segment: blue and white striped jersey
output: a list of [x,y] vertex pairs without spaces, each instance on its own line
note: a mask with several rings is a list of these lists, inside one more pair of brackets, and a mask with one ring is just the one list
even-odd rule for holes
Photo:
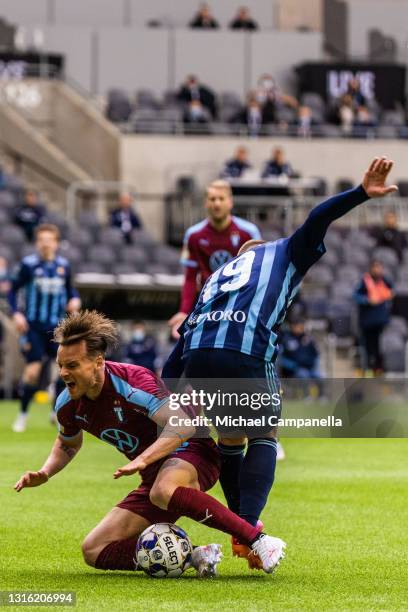
[[277,354],[277,332],[290,304],[300,287],[301,281],[306,272],[326,252],[323,240],[329,224],[369,198],[360,185],[355,189],[337,195],[322,203],[311,212],[303,225],[288,238],[266,243],[251,249],[222,266],[209,277],[202,290],[194,309],[182,327],[184,352],[200,348],[231,349],[269,361],[275,361]]
[[[51,329],[55,327],[60,319],[65,316],[67,302],[73,297],[79,296],[77,291],[72,287],[70,265],[64,257],[58,256],[52,261],[43,261],[36,253],[23,258],[14,277],[9,297],[10,306],[13,311],[23,310],[28,322],[44,329]],[[18,297],[19,291],[23,289],[24,303],[20,309]]]

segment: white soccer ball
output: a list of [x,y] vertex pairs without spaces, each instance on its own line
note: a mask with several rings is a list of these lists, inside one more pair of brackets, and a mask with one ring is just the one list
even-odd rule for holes
[[145,573],[152,577],[161,578],[179,578],[183,573],[191,564],[191,557],[193,549],[189,538],[185,531],[176,525],[168,523],[157,523],[145,529],[139,537],[136,548],[136,559],[139,566]]

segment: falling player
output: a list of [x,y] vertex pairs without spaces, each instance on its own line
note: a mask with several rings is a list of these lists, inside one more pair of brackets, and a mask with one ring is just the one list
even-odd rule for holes
[[[280,391],[274,365],[278,350],[277,343],[278,330],[307,270],[325,254],[324,237],[330,224],[370,198],[383,197],[398,190],[395,185],[385,186],[393,162],[384,157],[374,159],[365,174],[361,185],[355,189],[334,196],[313,209],[304,223],[291,237],[273,242],[250,241],[242,247],[237,257],[217,270],[207,281],[202,290],[195,309],[183,326],[182,336],[164,367],[162,375],[165,379],[177,378],[184,370],[188,379],[197,380],[213,389],[215,381],[241,378],[254,385],[255,390],[271,394]],[[255,526],[266,503],[274,478],[276,459],[275,430],[250,437],[245,457],[245,437],[230,438],[223,434],[220,438],[220,445],[224,450],[220,481],[230,509]],[[248,558],[250,566],[257,566],[257,560],[239,539],[232,542],[234,554]],[[222,391],[235,391],[238,382]],[[240,406],[235,406],[238,415]],[[255,416],[261,416],[261,409]]]
[[[182,515],[239,538],[258,556],[266,573],[271,573],[283,556],[284,543],[280,539],[269,536],[239,517],[205,492],[216,483],[219,473],[219,457],[217,447],[211,438],[193,438],[185,442],[195,431],[190,427],[175,430],[170,425],[170,417],[175,414],[169,408],[168,393],[153,373],[142,367],[105,361],[105,354],[116,342],[117,334],[114,324],[108,319],[95,311],[86,311],[66,317],[55,330],[55,338],[58,343],[57,362],[66,388],[57,399],[56,408],[60,431],[49,456],[40,470],[26,472],[15,485],[16,491],[43,484],[68,464],[82,446],[82,429],[115,446],[131,462],[115,471],[114,478],[141,472],[142,484],[110,511],[86,538],[82,546],[85,562],[99,569],[135,569],[134,556],[138,536],[150,524],[160,522],[174,523]],[[214,574],[219,558],[219,546],[211,545],[203,550],[200,561],[203,573]],[[161,434],[157,436],[157,426],[163,428]]]
[[227,181],[217,180],[209,184],[206,192],[205,207],[208,215],[206,219],[187,229],[184,239],[181,262],[185,268],[185,278],[182,290],[180,309],[169,321],[173,337],[178,338],[177,329],[194,307],[199,292],[208,278],[214,271],[237,255],[241,246],[250,239],[260,239],[261,235],[257,227],[252,223],[232,215],[233,201],[231,187]]
[[[49,358],[55,359],[57,347],[52,338],[54,328],[60,319],[68,312],[76,312],[80,307],[80,300],[77,292],[72,285],[70,267],[68,261],[56,253],[59,247],[60,233],[57,227],[51,224],[41,224],[36,231],[36,253],[23,258],[12,283],[9,299],[15,325],[20,337],[20,345],[26,364],[22,378],[20,411],[13,425],[14,432],[23,432],[26,428],[29,404],[36,391],[44,359]],[[20,290],[24,290],[24,311],[20,308],[19,295]]]

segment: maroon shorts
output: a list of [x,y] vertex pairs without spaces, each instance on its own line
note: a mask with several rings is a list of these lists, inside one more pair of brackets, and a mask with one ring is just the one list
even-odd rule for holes
[[147,520],[151,524],[163,522],[175,523],[181,515],[160,509],[160,508],[152,504],[149,498],[149,494],[158,472],[161,466],[169,457],[174,458],[179,458],[190,463],[197,469],[199,483],[201,491],[207,491],[216,483],[219,477],[220,465],[220,456],[215,442],[211,439],[191,439],[185,447],[177,450],[168,457],[154,464],[145,470],[142,476],[142,481],[139,487],[128,494],[116,507],[123,508],[141,516]]

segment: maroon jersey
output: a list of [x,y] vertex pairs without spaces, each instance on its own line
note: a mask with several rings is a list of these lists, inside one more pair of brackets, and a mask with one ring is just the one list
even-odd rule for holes
[[233,215],[230,225],[222,231],[217,231],[211,224],[208,219],[194,225],[187,230],[184,239],[181,263],[185,266],[191,268],[195,268],[200,275],[200,284],[202,286],[210,275],[217,269],[231,259],[236,256],[241,246],[247,241],[251,239],[260,239],[261,237],[259,230],[254,224]]
[[85,396],[77,400],[71,399],[67,388],[58,396],[55,408],[59,425],[60,434],[64,439],[77,435],[81,429],[112,445],[131,460],[140,454],[157,439],[158,426],[151,418],[167,401],[168,392],[161,381],[150,371],[143,367],[106,361],[105,380],[101,393],[96,400],[91,400]]

